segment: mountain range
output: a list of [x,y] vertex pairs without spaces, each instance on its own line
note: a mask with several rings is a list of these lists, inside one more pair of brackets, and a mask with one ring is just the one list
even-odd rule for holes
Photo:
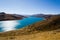
[[27,17],[24,17],[26,16],[15,14],[8,14],[7,12],[7,14],[4,12],[0,12],[0,21],[9,20],[20,20]]
[[0,12],[0,21],[9,20],[20,20],[24,18],[31,17],[36,17],[41,18],[42,17],[47,19],[48,18],[49,18],[53,16],[60,16],[60,14],[56,15],[51,15],[53,14],[49,15],[43,14],[39,14],[29,15],[25,15],[13,14],[9,14],[4,12]]

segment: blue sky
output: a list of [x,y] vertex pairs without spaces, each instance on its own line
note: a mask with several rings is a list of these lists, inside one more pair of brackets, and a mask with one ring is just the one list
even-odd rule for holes
[[0,0],[0,12],[4,12],[14,14],[14,13],[17,14],[27,15],[36,14],[42,13],[45,14],[59,14],[60,12],[60,0]]

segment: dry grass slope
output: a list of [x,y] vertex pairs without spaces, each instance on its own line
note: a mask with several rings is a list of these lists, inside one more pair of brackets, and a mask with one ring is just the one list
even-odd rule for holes
[[0,40],[60,40],[60,16],[54,16],[49,19],[45,20],[44,21],[35,23],[24,28],[18,30],[14,30],[9,32],[0,33]]

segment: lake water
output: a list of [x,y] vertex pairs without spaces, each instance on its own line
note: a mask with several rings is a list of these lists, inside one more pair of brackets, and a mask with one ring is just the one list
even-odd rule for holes
[[0,21],[0,32],[4,32],[14,30],[22,28],[28,25],[30,25],[39,21],[41,21],[45,19],[43,18],[31,17],[27,17],[29,18],[25,18],[21,20],[16,20],[4,21]]

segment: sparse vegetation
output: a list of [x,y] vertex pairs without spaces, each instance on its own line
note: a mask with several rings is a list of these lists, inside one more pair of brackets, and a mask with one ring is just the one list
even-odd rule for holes
[[[28,25],[28,26],[21,29],[11,31],[2,33],[0,33],[0,37],[4,37],[3,38],[5,37],[9,37],[10,39],[9,40],[13,39],[14,40],[40,40],[38,39],[43,40],[60,40],[60,35],[59,37],[60,33],[60,29],[59,31],[60,27],[60,16],[54,16],[49,19],[45,20],[44,21],[35,23],[31,25]],[[8,40],[7,38],[6,40]],[[12,37],[13,36],[15,37]],[[32,38],[32,36],[33,36],[33,37]]]

